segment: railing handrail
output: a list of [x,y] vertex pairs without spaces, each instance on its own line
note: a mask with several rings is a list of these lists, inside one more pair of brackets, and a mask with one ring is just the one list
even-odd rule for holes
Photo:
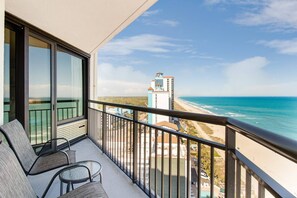
[[[41,104],[50,103],[50,100],[42,100],[44,101],[36,100],[31,100],[30,99],[29,104]],[[74,99],[66,100],[60,99],[62,100],[57,100],[57,103],[64,103],[73,102],[77,102],[80,100]]]
[[[202,143],[206,145],[213,146],[216,148],[224,150],[225,149],[225,145],[217,142],[215,142],[208,140],[184,133],[181,133],[172,129],[168,128],[164,128],[160,126],[158,126],[143,122],[139,121],[136,121],[137,124],[139,124],[150,127],[156,130],[163,131],[173,135],[179,136],[180,138],[184,138],[188,140],[197,142]],[[112,115],[119,118],[133,122],[133,120],[134,119],[125,117],[118,115],[114,115],[110,113],[104,112],[108,115]],[[88,107],[90,108],[88,109],[93,109],[91,110],[102,112],[100,110]]]
[[228,118],[228,124],[230,128],[234,127],[237,132],[262,145],[270,149],[287,158],[296,163],[297,163],[297,141],[291,139],[284,136],[279,135],[268,130],[263,129],[246,123],[232,118]]
[[202,122],[206,122],[212,124],[220,125],[225,126],[227,122],[227,117],[201,114],[188,112],[170,110],[153,108],[148,107],[144,107],[132,105],[119,104],[106,102],[97,101],[93,100],[89,100],[89,102],[99,104],[103,104],[109,106],[121,107],[122,108],[151,113],[168,116],[173,117],[181,117],[185,119]]
[[[50,100],[46,100],[40,101],[42,100],[35,100],[33,99],[32,101],[32,98],[29,102],[29,104],[39,104],[50,103]],[[65,100],[61,99],[62,100],[57,100],[57,103],[61,102],[59,103],[73,102],[77,102],[80,100],[76,99],[69,99]],[[9,101],[5,101],[4,104],[5,105],[9,105],[10,103]]]
[[278,135],[274,133],[237,120],[232,118],[220,116],[213,115],[209,115],[194,113],[179,111],[160,109],[145,107],[131,105],[119,104],[114,103],[91,100],[87,102],[98,104],[117,107],[150,113],[185,119],[201,122],[209,123],[218,125],[235,127],[236,131],[254,141],[290,160],[297,163],[297,141],[283,136]]

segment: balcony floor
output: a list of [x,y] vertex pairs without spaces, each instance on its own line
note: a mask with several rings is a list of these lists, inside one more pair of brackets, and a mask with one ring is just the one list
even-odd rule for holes
[[[117,197],[129,197],[131,198],[147,197],[142,190],[139,189],[138,186],[134,185],[130,179],[107,157],[101,151],[91,140],[85,139],[71,146],[72,149],[77,151],[76,152],[77,161],[88,160],[95,160],[101,163],[103,167],[102,171],[103,185],[104,188],[110,198]],[[28,176],[29,179],[37,195],[38,195],[40,198],[50,180],[54,174],[58,169],[34,176]],[[47,195],[47,197],[58,197],[60,192],[60,183],[57,177]],[[66,186],[64,183],[64,193]],[[94,179],[98,180],[98,177]]]

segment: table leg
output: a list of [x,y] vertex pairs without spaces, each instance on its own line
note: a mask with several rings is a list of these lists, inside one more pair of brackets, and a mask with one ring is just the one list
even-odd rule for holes
[[60,182],[60,196],[64,195],[63,194],[63,184],[61,180]]
[[71,182],[67,183],[67,188],[66,192],[67,194],[70,190],[70,188]]

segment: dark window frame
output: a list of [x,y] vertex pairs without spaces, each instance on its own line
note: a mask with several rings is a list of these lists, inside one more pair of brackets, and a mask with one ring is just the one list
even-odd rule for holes
[[[54,82],[52,82],[51,86],[55,86],[54,90],[54,94],[56,94],[56,89],[57,84],[56,79],[56,55],[58,48],[63,49],[70,53],[83,59],[83,115],[72,119],[68,119],[62,122],[58,122],[56,117],[52,117],[55,121],[56,119],[55,128],[53,128],[52,136],[55,137],[57,130],[56,128],[57,126],[88,118],[88,112],[87,108],[88,106],[89,86],[89,82],[88,78],[89,74],[90,54],[85,52],[62,40],[38,28],[7,12],[5,12],[5,25],[8,24],[18,29],[17,41],[16,54],[16,79],[18,79],[16,83],[16,117],[22,124],[27,132],[29,134],[29,105],[28,101],[29,97],[29,66],[28,62],[29,54],[29,45],[28,41],[30,36],[32,36],[47,42],[53,43],[53,52],[51,58],[53,62],[52,67],[53,65],[54,69],[50,69],[55,73],[51,73],[54,77]],[[53,100],[56,108],[56,95],[51,100]],[[52,112],[56,114],[53,110]]]
[[[87,106],[88,100],[88,71],[88,62],[89,62],[87,58],[82,56],[81,55],[69,50],[62,46],[58,45],[57,46],[55,55],[57,55],[57,51],[59,50],[63,52],[67,53],[76,57],[82,59],[82,65],[83,69],[82,74],[82,81],[83,89],[82,98],[83,96],[82,113],[84,115],[76,117],[59,121],[57,119],[57,126],[58,126],[76,121],[84,119],[87,119],[87,110],[88,104]],[[56,59],[56,67],[57,65],[57,57]],[[57,87],[57,82],[56,85]],[[56,98],[57,100],[57,97]]]

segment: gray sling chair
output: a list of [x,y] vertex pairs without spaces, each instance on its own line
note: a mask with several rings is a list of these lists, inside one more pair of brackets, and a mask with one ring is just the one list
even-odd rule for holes
[[[45,143],[39,153],[36,155],[31,145],[24,129],[17,119],[10,122],[0,126],[0,131],[2,132],[8,143],[14,152],[22,167],[26,175],[36,175],[48,171],[70,164],[75,162],[75,151],[70,149],[70,145],[67,139],[63,138],[58,138],[52,139]],[[68,150],[64,151],[60,150],[56,150],[51,152],[44,152],[46,146],[52,142],[59,140],[65,140],[68,145]]]
[[[16,198],[21,197],[32,198],[36,198],[37,196],[34,191],[28,179],[22,169],[16,157],[8,145],[2,144],[0,142],[0,198],[12,197]],[[55,174],[51,180],[42,196],[44,198],[46,195],[51,185],[55,179],[60,173],[66,169],[74,168],[79,166],[87,169],[89,174],[89,178],[90,182],[79,187],[73,190],[68,193],[61,196],[61,198],[73,198],[96,197],[108,197],[102,186],[100,182],[93,182],[91,178],[90,171],[86,166],[78,165],[79,164],[74,164],[64,168],[60,170]]]

